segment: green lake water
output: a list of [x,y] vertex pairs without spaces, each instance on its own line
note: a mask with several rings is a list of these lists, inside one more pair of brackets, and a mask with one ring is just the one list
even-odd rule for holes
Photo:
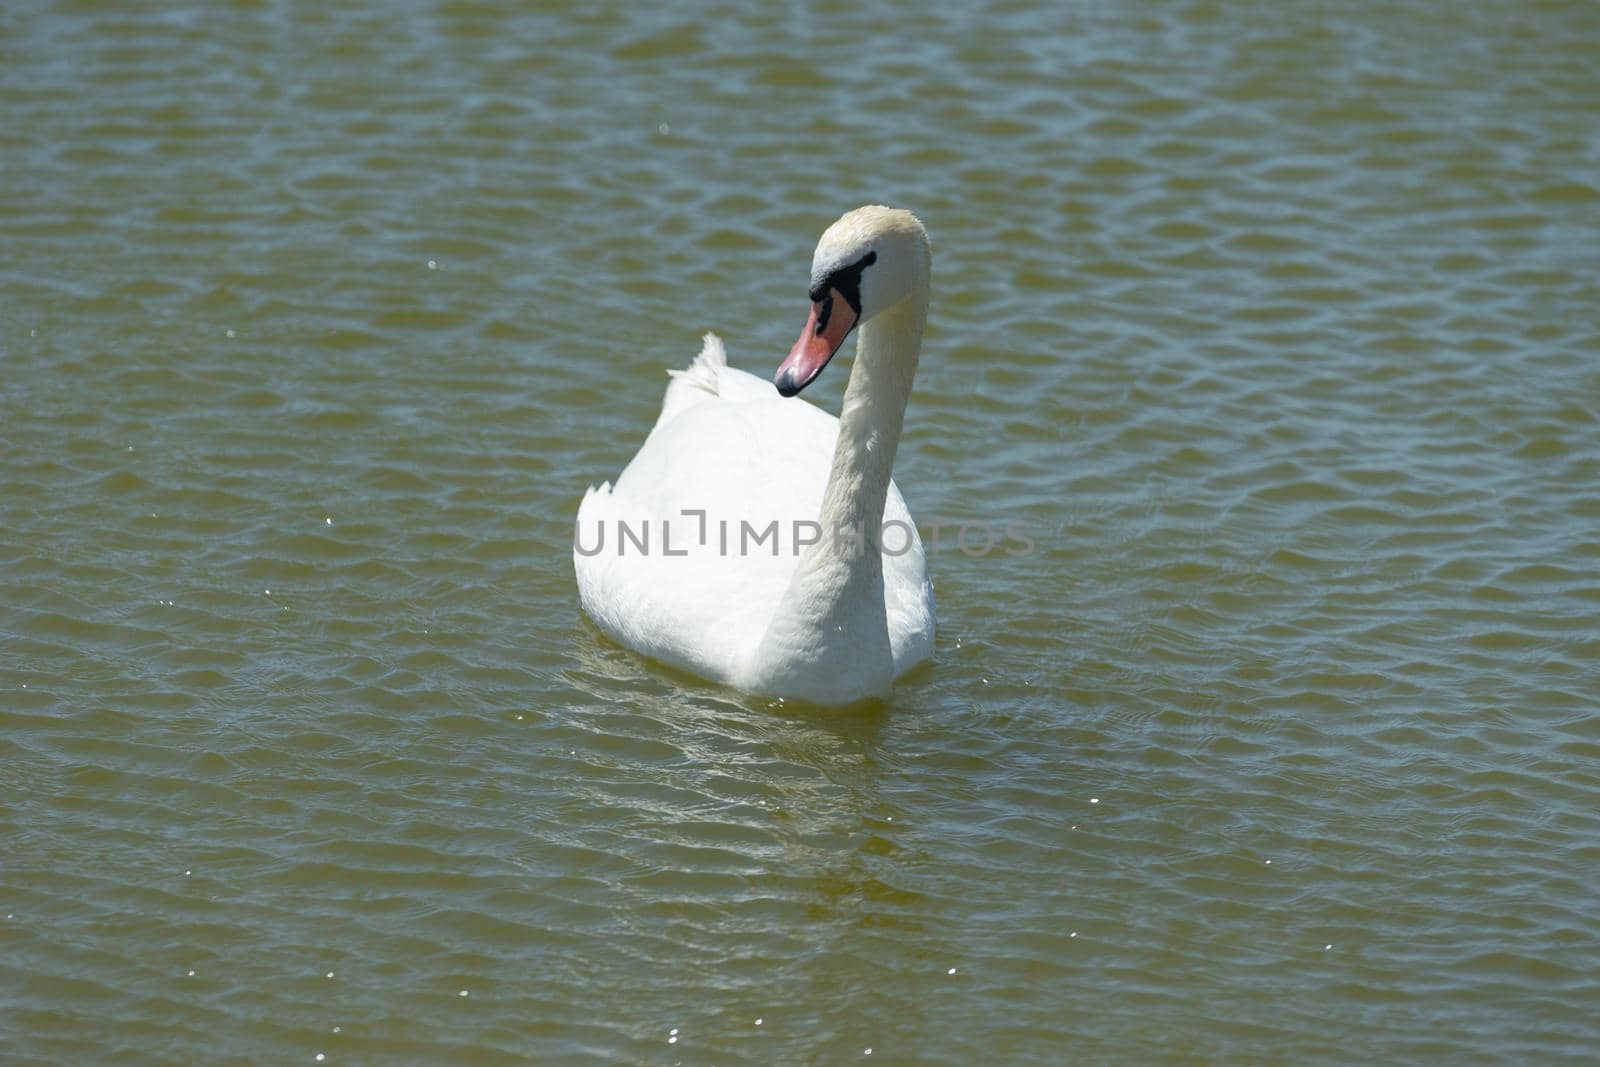
[[[6,1064],[1334,1064],[1594,1062],[1600,1030],[1600,4],[1507,2],[644,5],[37,2],[0,10],[0,1051]],[[915,209],[935,240],[932,316],[895,475],[916,518],[944,534],[931,559],[941,623],[936,657],[880,707],[828,714],[740,696],[658,668],[605,641],[576,610],[571,523],[585,487],[616,476],[650,428],[668,378],[717,329],[735,366],[770,375],[804,321],[810,250],[830,220],[866,201]],[[842,359],[806,398],[835,409],[849,367]],[[987,552],[977,529],[1025,530]]]

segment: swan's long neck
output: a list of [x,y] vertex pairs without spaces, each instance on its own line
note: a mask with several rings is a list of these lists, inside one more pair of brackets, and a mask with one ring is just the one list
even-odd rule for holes
[[[881,680],[885,689],[893,674],[885,611],[881,525],[905,410],[916,369],[928,304],[925,286],[860,326],[853,369],[844,397],[831,469],[817,520],[822,538],[805,551],[761,643],[760,654],[770,659],[871,665],[887,673]],[[895,530],[888,535],[892,547],[901,544],[912,532]]]
[[[837,442],[818,520],[825,538],[802,559],[801,570],[815,557],[832,555],[828,539],[839,529],[865,529],[870,550],[860,554],[863,560],[882,562],[877,542],[906,407],[917,365],[926,312],[926,294],[911,295],[861,327],[854,364],[843,400]],[[864,569],[857,567],[848,572],[857,577]]]

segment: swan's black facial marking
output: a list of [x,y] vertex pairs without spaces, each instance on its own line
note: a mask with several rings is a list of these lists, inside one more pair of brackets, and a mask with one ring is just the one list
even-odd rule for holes
[[822,298],[816,320],[815,334],[819,336],[823,333],[831,317],[833,309],[833,295],[831,290]]
[[830,291],[838,291],[858,317],[861,312],[860,285],[863,271],[877,261],[876,251],[870,251],[853,264],[835,269],[811,286],[809,296],[813,302],[827,301],[819,315],[819,327],[826,324],[827,318],[831,311]]

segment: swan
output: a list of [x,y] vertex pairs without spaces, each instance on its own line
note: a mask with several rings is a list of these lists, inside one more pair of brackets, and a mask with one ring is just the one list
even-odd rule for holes
[[[709,332],[695,361],[672,375],[657,422],[616,481],[587,489],[577,514],[573,556],[581,608],[611,639],[650,658],[748,693],[834,706],[887,697],[895,680],[933,655],[936,607],[921,539],[891,473],[918,359],[928,303],[931,247],[923,224],[909,211],[868,205],[847,213],[825,230],[812,257],[807,323],[771,382],[728,366],[721,339]],[[818,376],[853,330],[858,336],[854,363],[838,419],[795,396]]]

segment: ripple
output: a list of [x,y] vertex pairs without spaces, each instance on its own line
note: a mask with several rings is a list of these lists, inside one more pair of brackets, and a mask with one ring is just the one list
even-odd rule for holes
[[[1022,6],[918,11],[916,34],[882,10],[841,6],[796,23],[746,7],[619,15],[449,0],[412,19],[346,10],[159,15],[74,3],[8,17],[6,248],[20,268],[1,280],[0,599],[4,979],[18,991],[8,1045],[22,1061],[504,1059],[652,1062],[665,1052],[707,1062],[913,1061],[1055,1063],[1067,1041],[1085,1061],[1326,1060],[1330,1027],[1346,1060],[1576,1061],[1593,1047],[1594,677],[1596,393],[1591,227],[1594,18],[1574,7],[1528,19],[1413,0],[1376,13],[1087,9],[1046,21]],[[812,239],[846,205],[885,198],[918,208],[935,234],[937,295],[896,474],[923,522],[1026,521],[1031,554],[938,554],[939,655],[873,714],[831,718],[709,688],[611,647],[577,616],[566,551],[576,493],[621,468],[654,414],[663,376],[716,327],[741,367],[764,368],[792,343]],[[836,409],[845,375],[827,374],[816,400]]]

